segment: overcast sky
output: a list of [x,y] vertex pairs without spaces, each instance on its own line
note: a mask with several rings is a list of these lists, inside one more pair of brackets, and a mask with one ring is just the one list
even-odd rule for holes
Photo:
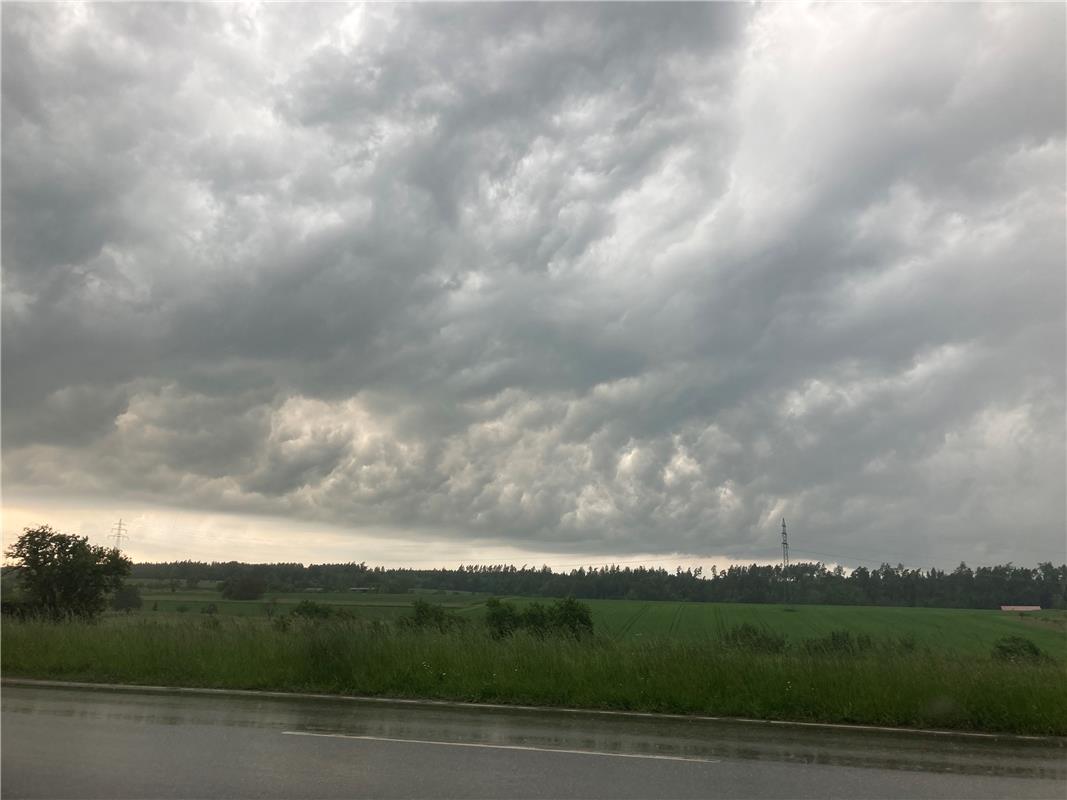
[[421,563],[687,559],[765,561],[777,558],[780,518],[788,517],[795,559],[942,566],[1065,559],[1065,6],[1001,3],[985,5],[338,5],[4,5],[2,14],[3,388],[4,540],[41,521],[101,540],[120,514],[130,523],[134,557]]

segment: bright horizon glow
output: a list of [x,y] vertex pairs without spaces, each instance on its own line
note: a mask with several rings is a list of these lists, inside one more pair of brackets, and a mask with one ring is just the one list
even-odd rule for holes
[[365,563],[373,567],[427,569],[496,564],[548,566],[554,570],[611,565],[662,567],[669,570],[717,566],[720,570],[735,565],[778,563],[775,559],[741,559],[718,556],[671,553],[631,553],[614,556],[529,550],[486,543],[413,537],[410,532],[346,531],[333,526],[302,524],[276,518],[231,514],[199,514],[184,510],[126,506],[126,511],[83,505],[6,505],[2,511],[3,543],[5,551],[25,528],[47,524],[60,532],[86,536],[92,544],[110,546],[112,528],[121,517],[130,535],[122,550],[136,563],[182,560],[257,563]]
[[[630,552],[599,554],[502,546],[491,541],[477,542],[456,537],[439,539],[425,532],[378,529],[348,530],[333,525],[302,523],[275,517],[238,514],[206,513],[133,504],[116,507],[36,498],[4,506],[1,513],[4,551],[25,528],[46,524],[59,531],[88,537],[93,544],[110,546],[112,528],[121,517],[130,535],[122,550],[135,562],[204,561],[259,563],[366,563],[371,567],[426,569],[495,564],[548,566],[555,571],[594,566],[642,566],[668,569],[726,569],[732,566],[781,564],[779,529],[774,529],[753,556],[713,554]],[[972,567],[999,564],[977,552],[948,556],[928,564],[898,552],[826,553],[795,520],[790,526],[791,562],[822,562],[829,570],[839,565],[851,570],[860,565],[873,569],[884,563],[924,569],[935,567],[950,571],[962,561]],[[1013,560],[1019,566],[1033,566],[1046,560],[1058,564],[1064,560],[1054,554],[1042,555],[1027,551],[1027,557]]]

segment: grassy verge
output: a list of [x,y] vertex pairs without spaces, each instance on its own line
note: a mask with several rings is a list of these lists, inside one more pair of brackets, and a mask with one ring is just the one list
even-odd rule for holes
[[439,633],[340,622],[296,624],[285,631],[259,620],[232,618],[162,624],[137,618],[125,624],[3,622],[0,665],[5,676],[131,683],[322,692],[817,721],[1067,735],[1067,683],[1061,661],[1019,665],[978,658],[880,647],[861,654],[762,653],[726,648],[713,641],[650,640],[646,641],[543,639],[520,635],[496,641],[478,629]]

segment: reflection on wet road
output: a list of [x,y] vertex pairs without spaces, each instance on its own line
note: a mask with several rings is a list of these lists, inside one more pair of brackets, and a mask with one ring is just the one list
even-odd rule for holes
[[2,777],[5,797],[860,797],[1063,797],[1067,788],[1067,751],[1061,741],[941,736],[762,725],[695,719],[367,702],[354,700],[71,689],[5,685],[2,694]]

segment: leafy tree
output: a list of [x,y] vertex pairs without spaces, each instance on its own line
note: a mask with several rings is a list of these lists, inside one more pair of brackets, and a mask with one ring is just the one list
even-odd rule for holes
[[142,608],[143,602],[139,587],[132,585],[124,585],[116,590],[111,600],[111,607],[115,610],[120,611],[124,611],[128,614],[134,610]]
[[5,554],[16,562],[19,585],[25,599],[38,613],[55,620],[70,616],[93,618],[106,608],[108,594],[119,589],[131,568],[131,562],[116,549],[90,545],[87,538],[58,532],[46,525],[36,528],[27,528]]

